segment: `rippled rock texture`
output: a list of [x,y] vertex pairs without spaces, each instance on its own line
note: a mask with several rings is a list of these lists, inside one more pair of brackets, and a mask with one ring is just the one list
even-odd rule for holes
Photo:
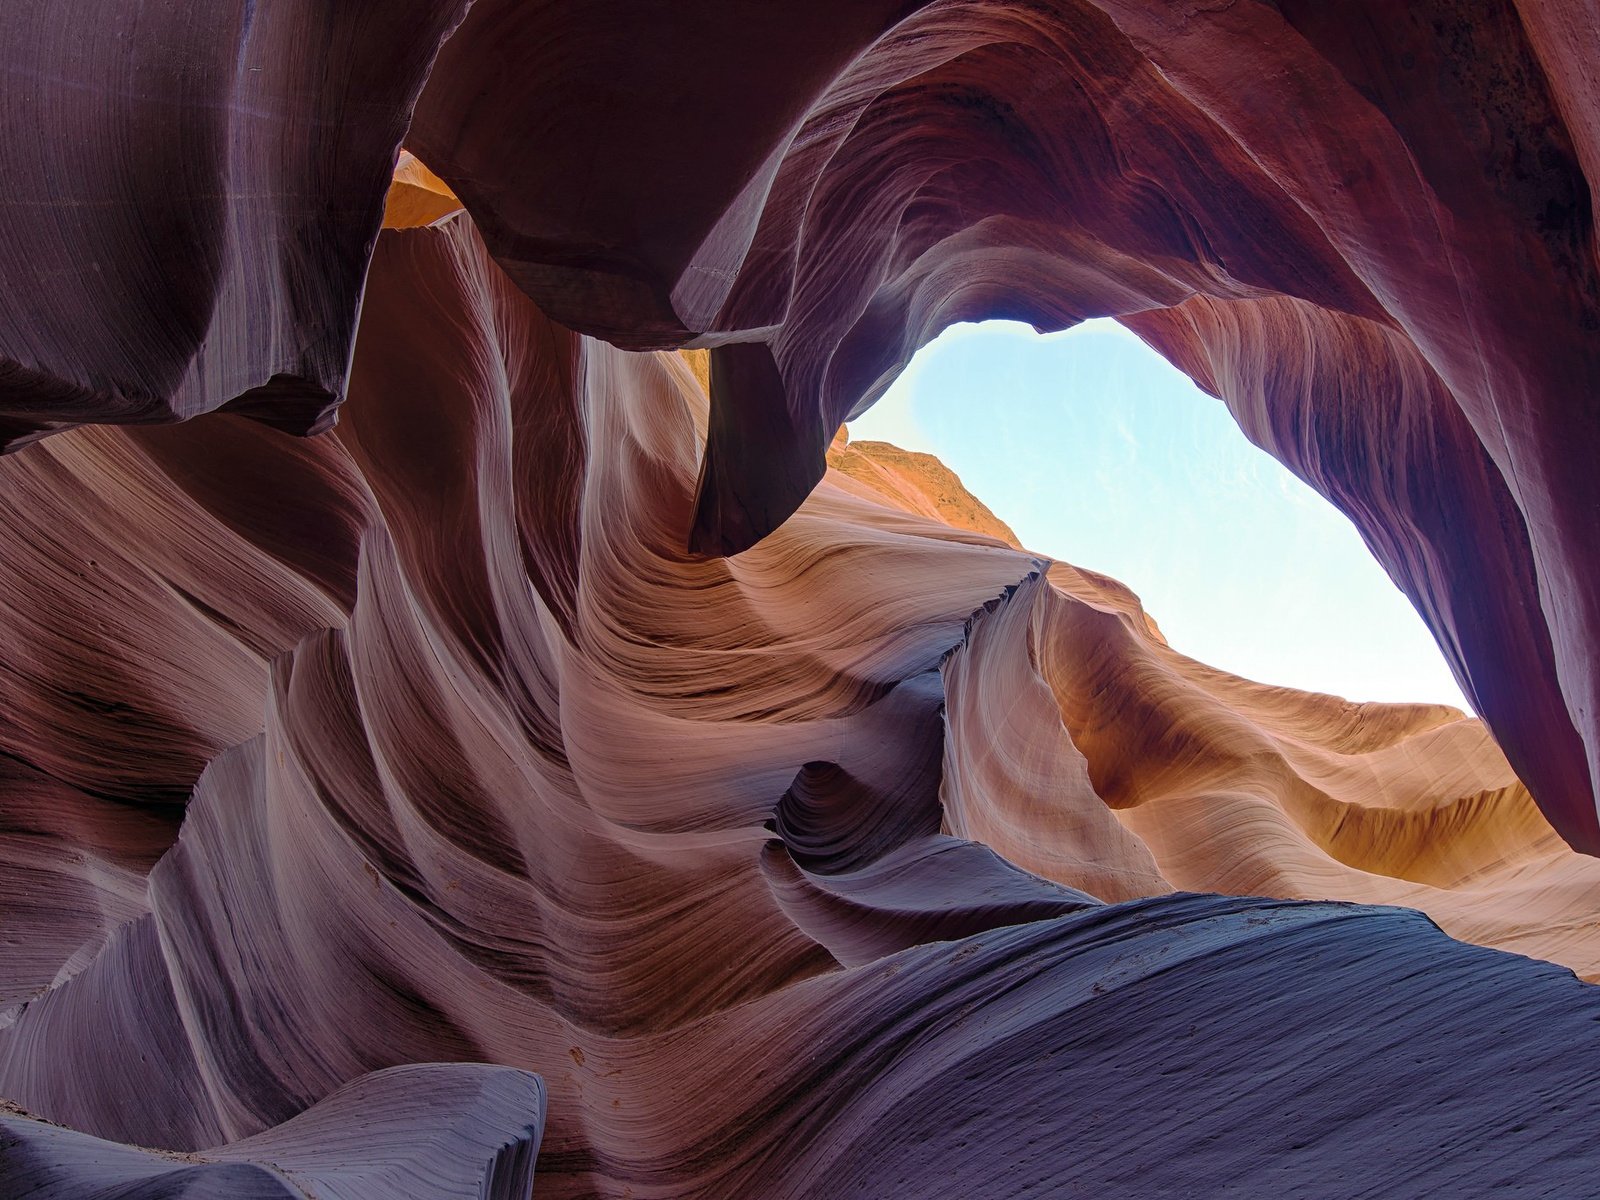
[[18,131],[7,173],[7,234],[0,245],[0,441],[14,445],[77,422],[159,422],[227,406],[299,432],[325,427],[339,402],[387,173],[402,136],[462,199],[509,278],[561,323],[630,348],[712,346],[713,412],[690,538],[704,551],[745,549],[793,512],[821,476],[832,431],[878,394],[915,348],[952,321],[1004,315],[1055,329],[1091,315],[1120,315],[1231,406],[1247,430],[1348,513],[1429,622],[1467,691],[1553,823],[1575,847],[1600,851],[1595,781],[1600,775],[1599,429],[1589,399],[1600,387],[1600,297],[1591,185],[1600,170],[1600,99],[1591,66],[1600,18],[1585,0],[1171,3],[1167,0],[825,0],[749,5],[428,0],[212,5],[205,20],[136,0],[20,0],[4,13],[7,121]]
[[[10,223],[0,234],[0,432],[18,452],[0,462],[0,1096],[0,1193],[46,1197],[353,1196],[796,1196],[1582,1195],[1593,1177],[1600,1005],[1597,895],[1596,756],[1598,295],[1588,179],[1595,173],[1594,13],[1581,5],[1040,3],[574,4],[219,5],[202,18],[161,5],[21,2],[4,12]],[[1116,313],[1229,405],[1247,433],[1343,507],[1426,617],[1489,726],[1443,707],[1355,705],[1238,680],[1181,656],[1123,586],[1031,554],[935,460],[833,436],[948,321],[1003,314],[1050,327]]]
[[[713,345],[713,418],[693,537],[706,550],[742,550],[789,515],[822,474],[825,448],[841,420],[877,395],[916,347],[952,321],[1002,315],[1055,329],[1092,315],[1140,315],[1133,325],[1230,404],[1250,433],[1348,513],[1431,624],[1471,696],[1555,824],[1575,846],[1600,852],[1595,783],[1600,777],[1600,430],[1590,398],[1600,389],[1600,272],[1593,227],[1594,180],[1600,177],[1600,97],[1590,63],[1600,30],[1593,4],[1534,0],[1175,3],[1165,0],[879,0],[769,6],[758,22],[727,0],[667,14],[645,2],[585,9],[478,0],[429,81],[411,135],[417,149],[460,193],[513,278],[560,321],[629,346]],[[615,103],[616,78],[671,103]],[[622,19],[633,36],[605,36]]]
[[538,1077],[511,1069],[473,1064],[437,1064],[399,1067],[363,1076],[273,1130],[198,1154],[151,1150],[111,1143],[0,1108],[0,1160],[6,1165],[8,1194],[130,1200],[178,1195],[195,1200],[300,1200],[305,1197],[477,1196],[487,1200],[520,1200],[530,1195],[543,1111],[543,1087]]
[[[305,441],[230,414],[157,429],[79,429],[0,462],[9,520],[0,568],[19,653],[8,662],[4,896],[10,919],[0,1089],[37,1118],[9,1117],[0,1159],[47,1196],[169,1194],[335,1172],[352,1195],[381,1194],[419,1157],[443,1180],[484,1180],[541,1138],[537,1195],[844,1195],[1193,1194],[1225,1186],[1414,1194],[1475,1186],[1524,1144],[1515,1177],[1556,1194],[1587,1171],[1588,1057],[1600,1048],[1600,994],[1560,968],[1451,940],[1416,912],[1292,899],[1378,901],[1420,908],[1457,936],[1595,971],[1600,935],[1579,914],[1598,872],[1552,832],[1479,723],[1442,707],[1363,706],[1246,683],[1182,658],[1119,584],[1027,555],[937,461],[870,444],[835,446],[836,469],[784,527],[736,559],[702,559],[683,548],[710,406],[690,357],[626,352],[561,329],[513,286],[460,212],[383,235],[372,266],[349,400],[337,431]],[[385,1067],[456,1060],[536,1072],[550,1097],[543,1126],[525,1075],[414,1088],[381,1115],[394,1141],[352,1149],[338,1134],[352,1095],[393,1095]],[[194,1156],[111,1148],[90,1137]]]

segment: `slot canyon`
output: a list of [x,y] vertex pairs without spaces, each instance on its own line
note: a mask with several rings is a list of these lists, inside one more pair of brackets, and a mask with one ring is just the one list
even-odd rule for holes
[[[1577,1197],[1600,1194],[1600,648],[1600,5],[1594,0],[342,0],[13,0],[0,11],[5,180],[0,238],[0,1147],[0,1200],[803,1197]],[[1224,405],[1244,434],[1343,512],[1427,625],[1478,718],[1441,703],[1363,703],[1243,679],[1186,656],[1127,585],[1028,547],[937,458],[843,432],[946,327],[998,317],[1052,331],[1112,316]],[[1005,398],[973,395],[974,423]]]

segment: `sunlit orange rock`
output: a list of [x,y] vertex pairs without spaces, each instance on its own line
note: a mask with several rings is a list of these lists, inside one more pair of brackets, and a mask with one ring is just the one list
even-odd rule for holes
[[[1205,666],[1172,649],[1132,592],[1112,579],[1065,564],[1055,564],[997,613],[984,617],[944,669],[949,727],[942,798],[950,831],[991,845],[1019,866],[1111,901],[1177,889],[1392,904],[1422,909],[1454,936],[1562,962],[1590,980],[1600,980],[1600,926],[1579,918],[1600,891],[1600,862],[1567,847],[1539,811],[1481,722],[1442,705],[1361,704],[1254,683]],[[829,460],[895,506],[934,513],[955,526],[986,531],[996,520],[937,460],[878,443],[858,442]]]

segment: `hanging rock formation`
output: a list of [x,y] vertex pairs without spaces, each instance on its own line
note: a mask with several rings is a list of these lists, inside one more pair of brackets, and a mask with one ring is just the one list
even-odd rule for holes
[[19,445],[58,428],[90,421],[133,423],[181,419],[225,406],[303,433],[327,427],[344,390],[367,260],[380,223],[396,147],[440,41],[457,25],[470,0],[360,1],[336,5],[219,0],[197,14],[176,5],[96,0],[17,0],[0,17],[7,70],[1,85],[7,134],[6,233],[0,240],[0,445]]

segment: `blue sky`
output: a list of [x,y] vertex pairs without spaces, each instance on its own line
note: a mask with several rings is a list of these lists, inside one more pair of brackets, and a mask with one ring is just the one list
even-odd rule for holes
[[879,439],[937,455],[1033,550],[1117,577],[1138,592],[1175,649],[1251,679],[1364,700],[1445,702],[1469,710],[1426,627],[1342,514],[1268,455],[1249,444],[1225,408],[1114,321],[1093,321],[1063,333],[1040,336],[1021,323],[997,322],[953,327],[924,349],[879,403],[849,426],[852,439]]

